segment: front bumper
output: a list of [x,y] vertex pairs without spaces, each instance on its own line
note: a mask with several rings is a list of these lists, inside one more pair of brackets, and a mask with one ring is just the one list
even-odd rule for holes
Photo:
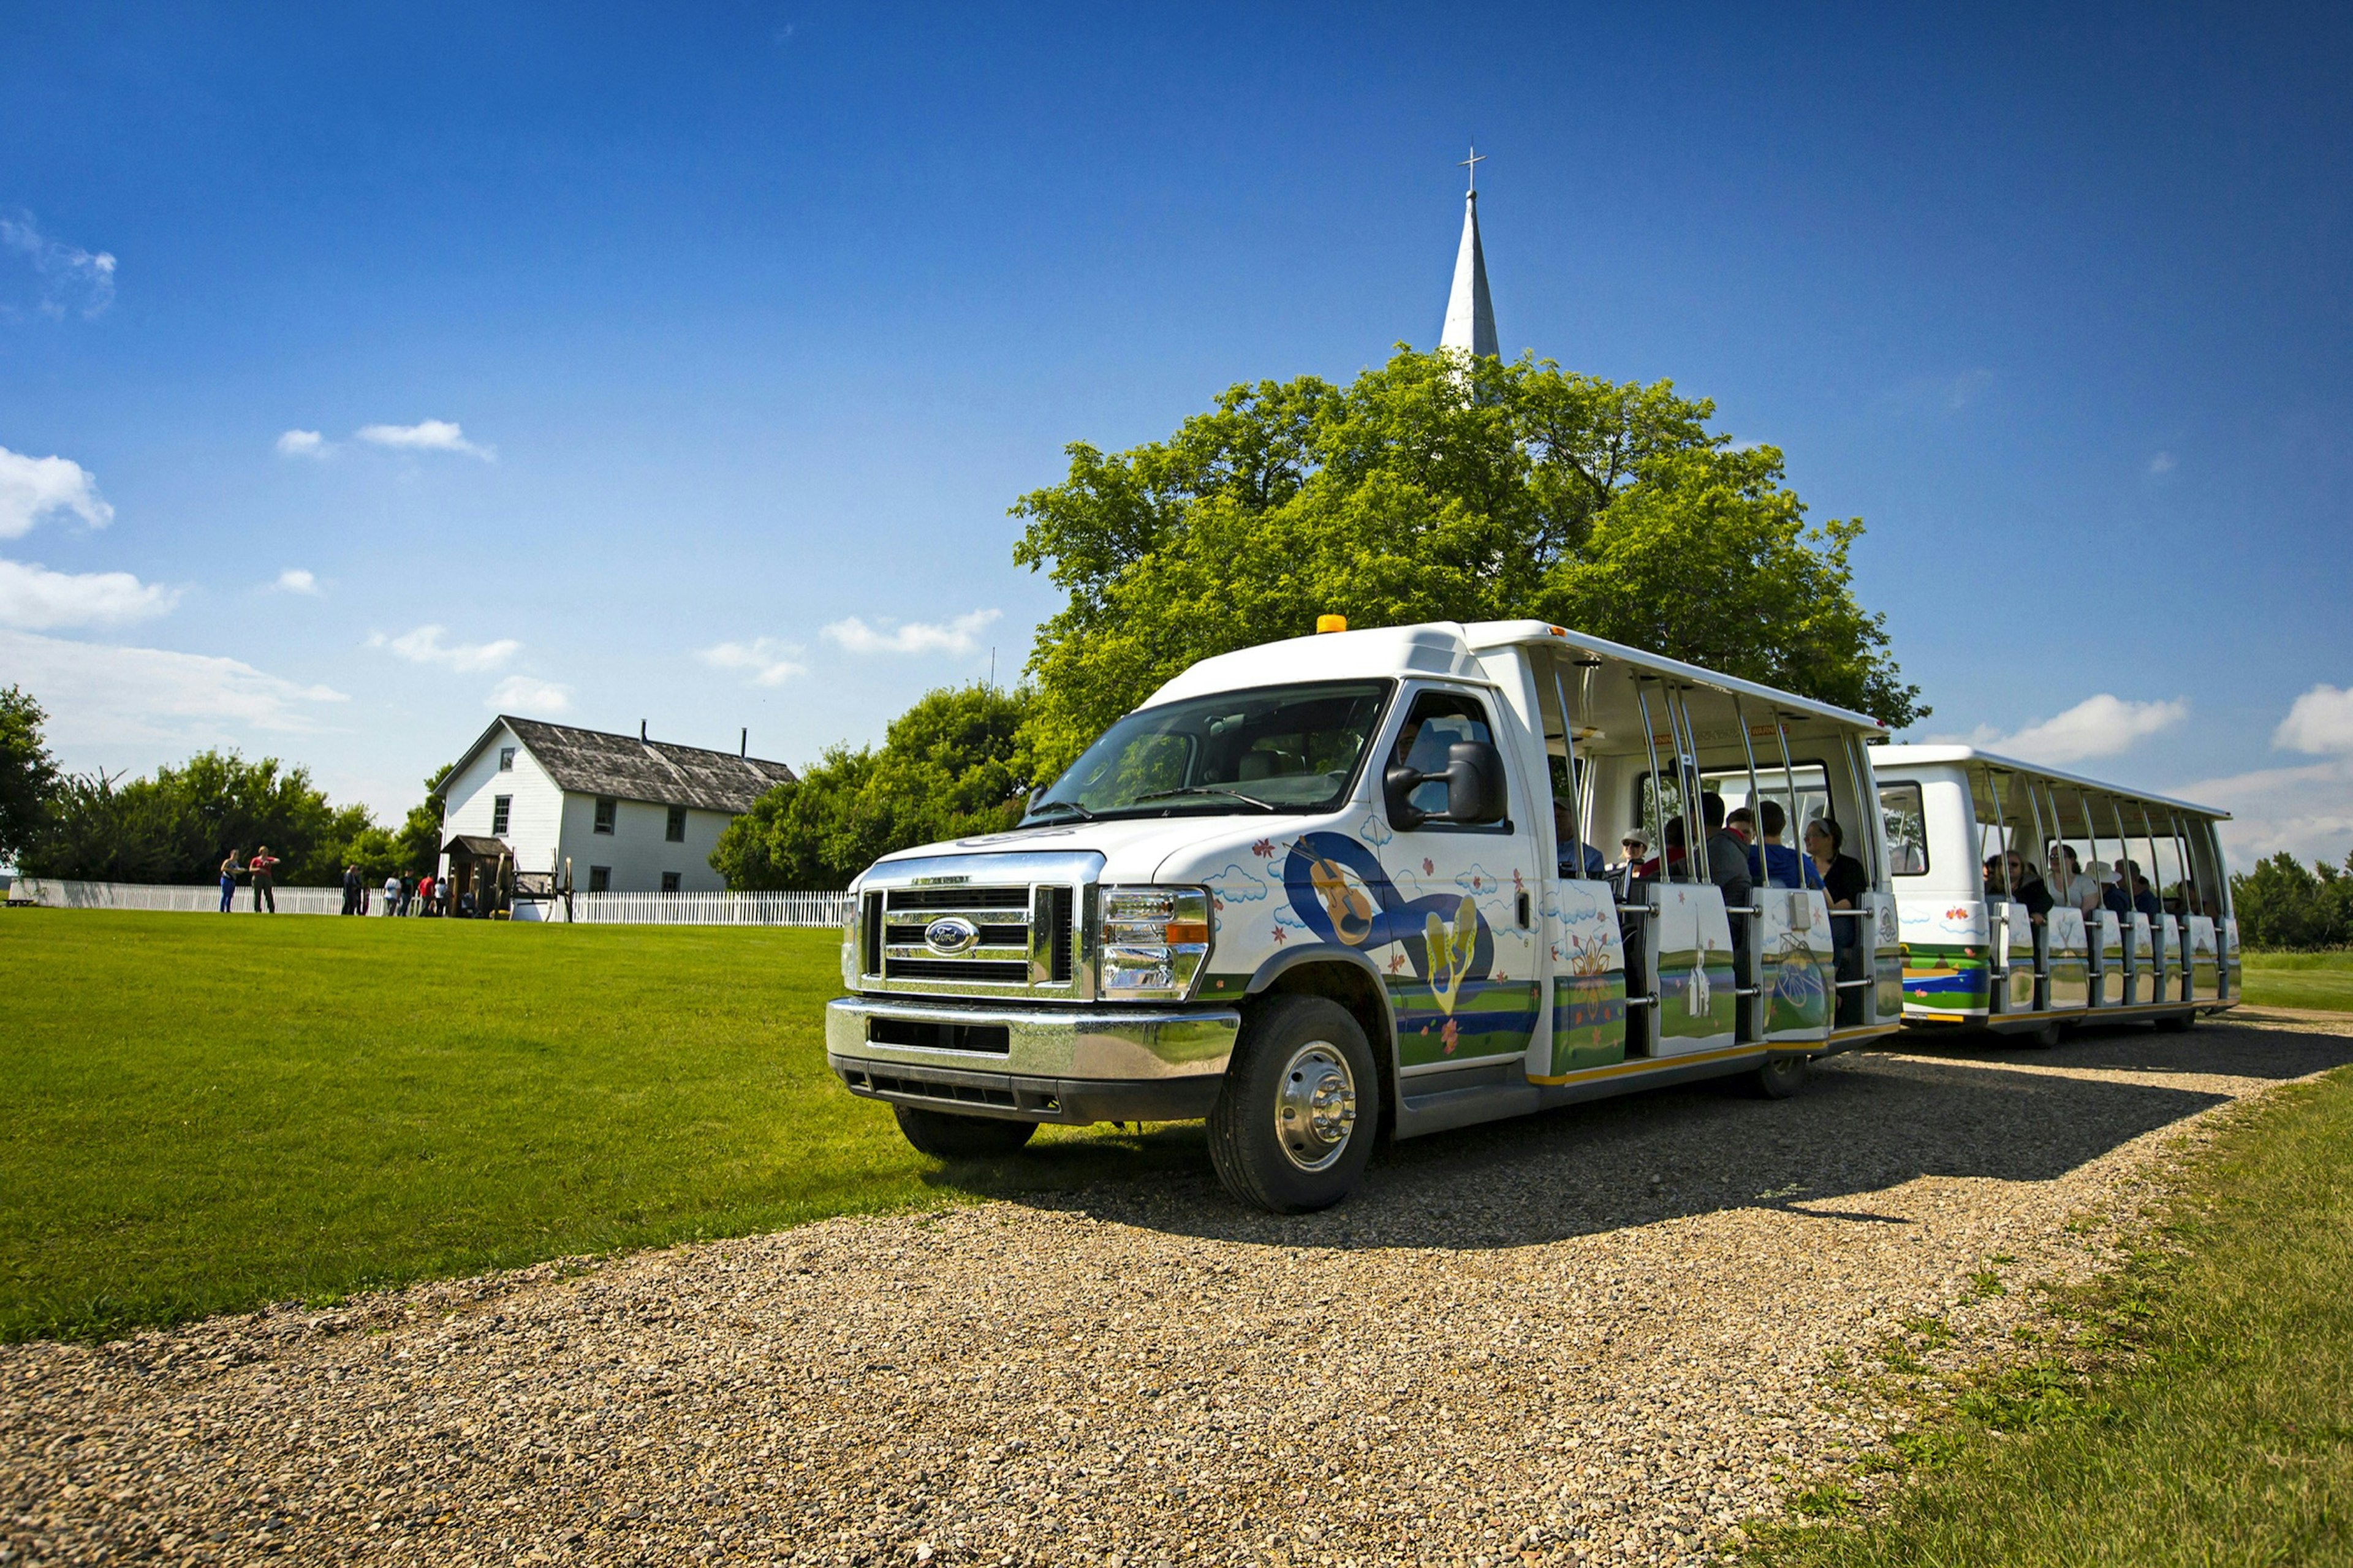
[[[1013,1008],[921,1003],[883,997],[843,997],[828,1005],[828,1063],[853,1093],[892,1102],[971,1114],[1076,1124],[1105,1121],[1176,1121],[1203,1118],[1213,1109],[1241,1020],[1234,1009]],[[892,1044],[870,1038],[875,1019],[907,1025],[955,1026],[938,1037],[969,1041],[1004,1031],[1002,1050]]]

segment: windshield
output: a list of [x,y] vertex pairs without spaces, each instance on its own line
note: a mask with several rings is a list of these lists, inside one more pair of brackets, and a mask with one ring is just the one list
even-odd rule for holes
[[1306,813],[1334,809],[1345,798],[1381,717],[1392,683],[1370,680],[1258,689],[1186,700],[1132,712],[1103,735],[1028,813],[1025,823],[1185,813]]

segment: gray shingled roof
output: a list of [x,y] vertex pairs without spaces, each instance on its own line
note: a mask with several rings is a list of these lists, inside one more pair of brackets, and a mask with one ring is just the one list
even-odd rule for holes
[[796,776],[786,763],[669,742],[663,742],[501,715],[500,721],[513,731],[541,765],[565,791],[735,814],[746,812],[755,798],[778,784],[793,782]]

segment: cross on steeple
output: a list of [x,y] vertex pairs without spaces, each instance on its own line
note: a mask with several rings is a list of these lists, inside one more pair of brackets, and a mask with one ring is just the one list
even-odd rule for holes
[[1499,350],[1478,224],[1475,180],[1477,163],[1486,160],[1472,147],[1470,156],[1457,164],[1470,171],[1470,188],[1466,195],[1462,231],[1449,303],[1440,337],[1440,346],[1477,357],[1495,356]]

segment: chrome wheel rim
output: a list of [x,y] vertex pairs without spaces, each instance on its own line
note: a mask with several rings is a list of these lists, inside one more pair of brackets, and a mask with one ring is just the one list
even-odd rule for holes
[[1356,1119],[1356,1093],[1351,1071],[1338,1048],[1320,1040],[1299,1047],[1287,1064],[1280,1080],[1274,1112],[1274,1129],[1278,1145],[1293,1165],[1303,1172],[1318,1173],[1334,1165],[1346,1151]]

